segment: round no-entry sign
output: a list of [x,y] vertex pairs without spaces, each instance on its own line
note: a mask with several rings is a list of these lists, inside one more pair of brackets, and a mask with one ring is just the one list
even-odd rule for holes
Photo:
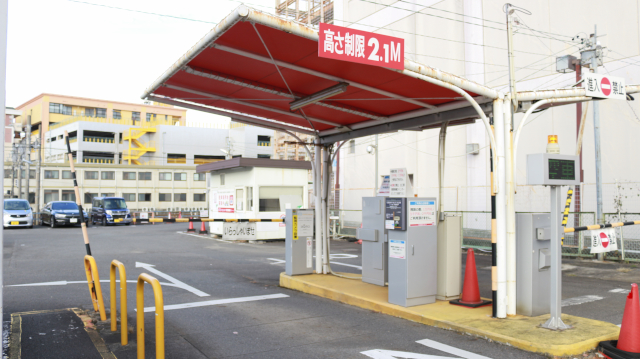
[[601,232],[600,235],[601,242],[603,247],[606,248],[608,247],[609,243],[609,239],[607,235],[605,233]]
[[602,92],[605,96],[609,96],[611,92],[612,88],[610,80],[606,77],[603,77],[601,81],[601,88]]

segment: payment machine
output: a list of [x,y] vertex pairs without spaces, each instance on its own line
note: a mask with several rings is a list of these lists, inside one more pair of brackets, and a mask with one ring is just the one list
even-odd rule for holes
[[406,307],[434,303],[436,299],[437,287],[437,226],[438,218],[435,198],[420,198],[416,197],[400,198],[387,197],[385,201],[385,227],[388,232],[388,281],[389,285],[388,296],[389,303]]
[[285,251],[285,273],[290,276],[294,275],[311,274],[313,271],[313,250],[314,228],[314,210],[306,209],[286,209],[286,216],[285,220],[286,224]]
[[517,255],[516,266],[516,314],[528,316],[537,316],[549,313],[550,303],[550,270],[551,262],[550,223],[551,219],[549,214],[518,213],[516,217],[516,251]]
[[384,224],[385,212],[385,197],[363,197],[362,201],[362,228],[357,229],[356,234],[356,238],[362,240],[362,281],[376,285],[385,286],[388,281],[387,231]]

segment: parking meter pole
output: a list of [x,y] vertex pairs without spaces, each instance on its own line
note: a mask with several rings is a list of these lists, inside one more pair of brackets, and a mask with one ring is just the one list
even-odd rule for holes
[[560,218],[561,192],[559,186],[550,186],[551,219],[550,220],[551,254],[550,282],[551,280],[550,293],[550,318],[541,327],[553,330],[560,330],[569,329],[571,326],[564,324],[561,318],[562,272],[561,268],[562,262],[562,258],[560,238]]
[[70,169],[72,174],[72,178],[74,183],[74,188],[76,200],[79,210],[79,215],[81,223],[81,227],[85,245],[86,249],[87,255],[92,256],[91,252],[88,234],[87,229],[87,225],[82,206],[81,200],[76,174],[73,157],[70,146],[68,131],[65,130],[65,139],[68,152],[68,160],[70,165]]

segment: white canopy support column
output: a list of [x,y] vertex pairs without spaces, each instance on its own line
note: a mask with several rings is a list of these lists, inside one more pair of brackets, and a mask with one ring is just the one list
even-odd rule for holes
[[499,189],[496,194],[496,212],[497,240],[496,247],[498,287],[497,288],[497,303],[493,304],[497,306],[497,318],[506,318],[507,300],[507,258],[506,223],[506,192],[505,188],[506,180],[505,155],[505,121],[503,109],[503,95],[502,97],[493,101],[493,113],[496,144],[495,148],[497,157],[498,158],[496,175]]
[[511,316],[516,315],[516,297],[517,293],[516,286],[516,247],[515,224],[515,194],[513,164],[513,130],[511,98],[509,94],[505,96],[503,107],[505,127],[504,134],[504,139],[506,148],[505,153],[506,183],[506,230],[507,282],[507,316]]
[[322,241],[322,220],[321,215],[322,211],[321,188],[321,176],[322,172],[321,159],[322,147],[319,138],[316,138],[315,143],[314,159],[315,163],[314,169],[315,167],[313,182],[315,201],[314,207],[315,209],[315,246],[316,260],[315,262],[316,274],[322,273],[322,254],[323,250]]

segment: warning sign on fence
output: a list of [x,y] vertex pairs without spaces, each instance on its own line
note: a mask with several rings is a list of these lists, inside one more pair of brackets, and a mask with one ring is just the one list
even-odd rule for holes
[[602,253],[614,251],[618,250],[618,247],[616,235],[615,228],[607,228],[603,229],[594,230],[590,231],[591,249],[591,253]]

